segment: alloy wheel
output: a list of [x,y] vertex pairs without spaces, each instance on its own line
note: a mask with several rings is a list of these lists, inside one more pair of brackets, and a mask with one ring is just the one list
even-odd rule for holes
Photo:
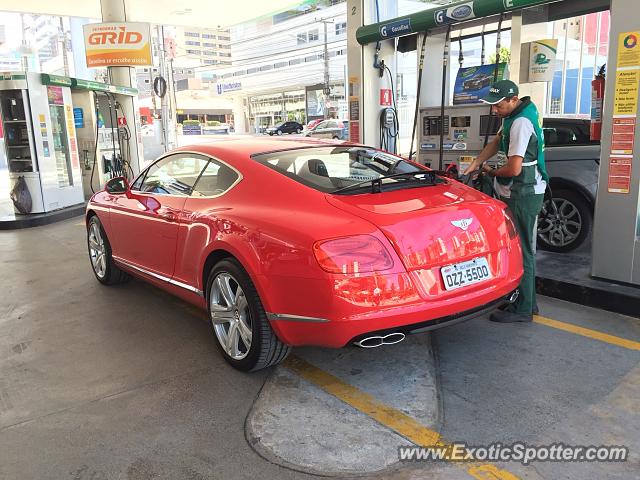
[[96,275],[101,279],[105,277],[107,269],[106,246],[99,226],[96,222],[92,222],[89,229],[89,236],[88,240],[89,246],[89,250],[92,267]]
[[573,203],[566,199],[562,198],[554,198],[550,201],[545,202],[540,216],[537,235],[545,242],[549,245],[560,247],[566,246],[576,241],[582,230],[582,218],[578,209]]
[[235,360],[243,360],[250,351],[252,339],[252,324],[249,304],[243,290],[237,280],[230,274],[226,272],[220,272],[213,280],[209,299],[211,320],[218,340],[228,356]]

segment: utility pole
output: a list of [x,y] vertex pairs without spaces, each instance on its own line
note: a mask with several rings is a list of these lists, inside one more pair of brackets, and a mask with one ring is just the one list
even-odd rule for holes
[[172,104],[170,108],[170,112],[173,119],[174,125],[177,124],[177,98],[176,93],[177,87],[175,77],[175,73],[173,65],[173,57],[170,57],[169,61],[170,81],[168,84],[170,85],[170,90],[172,97]]
[[325,83],[324,91],[325,95],[329,95],[330,93],[329,80],[330,82],[329,73],[329,65],[328,42],[328,35],[327,22],[323,20],[324,30],[324,85]]
[[26,34],[25,17],[25,13],[20,14],[21,19],[21,23],[22,31],[21,29],[22,36],[22,40],[21,45],[19,49],[21,56],[21,60],[22,70],[26,72],[29,70],[28,53],[30,49],[28,45]]
[[153,86],[154,81],[153,72],[153,64],[149,69],[149,76],[150,94],[152,101],[152,110],[154,115],[156,114],[157,106],[156,101],[156,97],[155,92]]
[[[170,138],[169,129],[169,110],[165,91],[165,95],[161,97],[161,114],[162,136],[165,151],[171,150],[174,146]],[[159,75],[166,80],[167,79],[165,57],[164,32],[164,25],[157,25],[156,27],[158,43],[159,57]]]
[[324,118],[327,119],[328,117],[328,107],[326,106],[329,102],[329,97],[331,92],[330,85],[329,57],[328,48],[328,29],[327,24],[332,24],[335,22],[332,20],[317,20],[323,23],[324,29],[324,82],[323,93],[326,98],[324,112]]
[[64,69],[64,75],[68,77],[70,76],[69,63],[67,53],[67,37],[64,26],[63,18],[61,16],[59,19],[60,26],[59,27],[59,40],[61,44],[62,53]]

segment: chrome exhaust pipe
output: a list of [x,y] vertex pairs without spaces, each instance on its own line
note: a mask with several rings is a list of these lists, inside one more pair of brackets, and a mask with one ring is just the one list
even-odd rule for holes
[[374,336],[366,337],[353,343],[355,345],[362,348],[375,348],[379,347],[383,345],[390,345],[399,343],[405,339],[405,334],[400,332],[395,332],[382,336]]
[[508,300],[509,303],[514,303],[517,299],[519,295],[519,290],[517,289],[513,292],[512,292]]

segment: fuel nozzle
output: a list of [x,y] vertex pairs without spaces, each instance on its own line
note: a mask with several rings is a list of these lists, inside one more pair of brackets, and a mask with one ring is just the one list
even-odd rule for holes
[[376,50],[374,56],[374,62],[373,66],[374,68],[379,70],[379,76],[382,77],[384,76],[384,60],[379,60],[380,45],[379,41],[376,46]]

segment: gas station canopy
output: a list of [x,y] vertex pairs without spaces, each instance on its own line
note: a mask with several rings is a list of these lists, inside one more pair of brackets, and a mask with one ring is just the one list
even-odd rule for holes
[[[123,0],[126,7],[128,21],[146,22],[169,25],[179,25],[206,28],[228,27],[242,22],[289,8],[299,4],[293,0],[242,0],[234,2],[203,0],[192,0],[186,3],[176,0]],[[62,0],[55,2],[44,0],[26,0],[19,2],[4,0],[0,0],[0,11],[93,18],[102,19],[100,0],[85,0],[80,2],[75,0]]]

